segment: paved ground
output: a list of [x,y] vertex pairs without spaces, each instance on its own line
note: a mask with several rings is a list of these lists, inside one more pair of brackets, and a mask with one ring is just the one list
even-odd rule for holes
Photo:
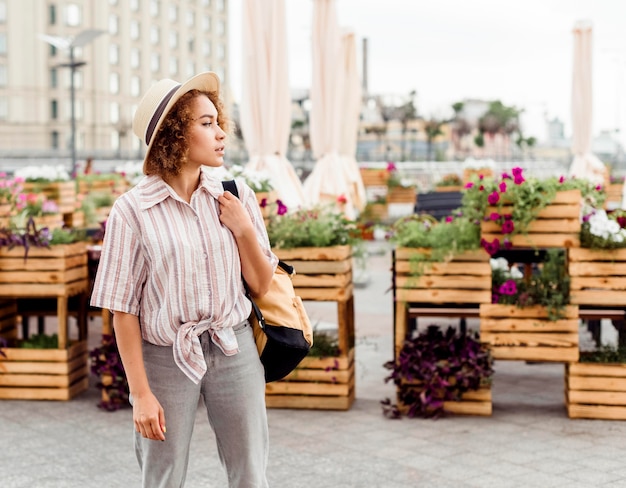
[[[400,488],[404,487],[553,488],[626,487],[626,422],[569,420],[564,409],[564,367],[559,364],[527,364],[523,362],[497,361],[493,390],[493,416],[484,418],[452,416],[436,420],[413,419],[389,420],[382,416],[379,400],[395,395],[393,387],[383,381],[387,372],[381,365],[392,357],[392,312],[390,286],[390,254],[386,253],[370,255],[366,272],[371,282],[355,292],[357,340],[356,357],[357,385],[355,402],[348,412],[269,409],[271,444],[269,477],[272,488]],[[139,487],[139,473],[133,453],[131,413],[129,409],[108,413],[96,408],[100,393],[93,387],[70,402],[0,401],[0,488],[90,487]],[[205,418],[199,413],[193,438],[187,488],[226,487],[225,477],[217,457],[214,438]],[[334,319],[334,304],[307,304],[313,320],[326,324]],[[100,337],[98,321],[91,324],[90,341],[95,347]]]

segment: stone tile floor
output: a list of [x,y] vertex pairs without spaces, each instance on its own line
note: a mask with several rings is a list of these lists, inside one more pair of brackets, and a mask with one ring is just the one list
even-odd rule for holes
[[[560,364],[496,361],[493,391],[493,415],[489,417],[450,416],[438,420],[414,419],[389,420],[382,416],[379,401],[394,394],[393,386],[384,382],[386,371],[381,365],[392,357],[392,304],[389,290],[391,258],[386,248],[376,246],[368,259],[366,285],[355,289],[357,342],[356,351],[356,400],[349,411],[330,411],[269,409],[271,448],[268,474],[271,486],[283,488],[403,488],[407,487],[444,488],[474,487],[479,488],[557,488],[626,487],[626,421],[568,420],[564,405],[564,366]],[[43,488],[128,487],[141,486],[133,449],[131,411],[126,409],[111,413],[97,409],[99,394],[93,379],[90,389],[68,402],[26,401],[0,401],[0,485],[4,488]],[[194,434],[186,488],[228,486],[216,453],[214,437],[203,414],[199,411]],[[324,324],[332,323],[336,309],[333,303],[306,303],[312,319]],[[97,345],[101,327],[97,320],[90,324],[90,344]]]

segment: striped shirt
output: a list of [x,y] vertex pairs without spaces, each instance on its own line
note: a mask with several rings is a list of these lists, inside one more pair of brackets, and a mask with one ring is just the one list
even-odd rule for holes
[[[143,339],[155,345],[172,346],[175,362],[192,381],[198,383],[207,370],[198,336],[208,330],[212,340],[227,356],[238,353],[238,344],[232,328],[249,317],[252,308],[246,296],[241,276],[241,264],[235,239],[229,229],[220,223],[218,198],[223,192],[222,183],[203,170],[198,188],[194,191],[189,204],[158,176],[146,176],[133,188],[117,199],[108,218],[99,265],[91,298],[92,306],[138,315]],[[237,181],[241,200],[251,217],[259,242],[268,260],[275,270],[278,259],[271,251],[263,219],[254,193],[245,183]]]

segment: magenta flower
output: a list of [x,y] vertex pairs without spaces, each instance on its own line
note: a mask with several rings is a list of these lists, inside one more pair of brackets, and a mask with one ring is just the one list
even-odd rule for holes
[[502,181],[499,185],[500,192],[502,193],[506,192],[507,188],[506,182]]
[[500,198],[500,196],[498,192],[497,191],[493,191],[488,197],[488,202],[490,205],[494,205],[497,204]]
[[517,175],[514,175],[514,184],[519,185],[523,183],[524,183],[525,179],[524,178],[521,174]]
[[388,172],[391,172],[396,170],[397,169],[395,163],[391,162],[388,162],[387,164],[387,168],[386,168]]
[[511,179],[511,177],[508,173],[504,172],[505,173],[502,173],[501,177],[503,180],[506,179]]
[[283,203],[281,200],[277,200],[276,202],[278,206],[278,208],[277,212],[279,216],[281,216],[287,213],[288,209]]
[[484,191],[484,189],[485,189],[483,185],[480,185],[479,189],[480,191]]
[[513,220],[508,219],[510,220],[505,220],[502,225],[502,233],[505,234],[509,234],[513,232],[515,228]]
[[513,245],[511,241],[510,240],[505,238],[503,242],[503,246],[505,250],[509,250],[512,249]]
[[520,167],[514,167],[511,171],[514,177],[519,176],[519,177],[523,177],[522,175],[523,169]]
[[445,218],[445,222],[447,223],[451,223],[454,220],[452,216],[448,216]]
[[559,179],[559,183],[563,183],[565,181],[565,177],[563,176],[562,175]]
[[497,253],[500,248],[500,242],[497,238],[490,242],[483,238],[482,240],[481,238],[481,245],[490,256],[492,256]]
[[515,295],[517,292],[517,286],[515,281],[511,279],[509,279],[500,286],[498,292],[503,295],[510,295],[508,296]]
[[261,208],[265,208],[268,204],[268,202],[267,198],[262,198],[261,203],[260,201],[259,205]]
[[490,215],[489,219],[492,221],[496,221],[500,219],[500,215],[496,212],[492,212]]
[[473,182],[469,182],[465,184],[464,188],[467,189],[471,189],[474,185],[474,183]]

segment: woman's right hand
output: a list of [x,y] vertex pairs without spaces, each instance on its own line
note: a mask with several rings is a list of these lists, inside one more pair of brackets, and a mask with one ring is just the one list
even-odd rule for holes
[[164,412],[162,407],[156,397],[150,392],[139,397],[133,397],[133,419],[136,431],[141,434],[144,438],[155,440],[165,441],[165,430],[166,432]]

